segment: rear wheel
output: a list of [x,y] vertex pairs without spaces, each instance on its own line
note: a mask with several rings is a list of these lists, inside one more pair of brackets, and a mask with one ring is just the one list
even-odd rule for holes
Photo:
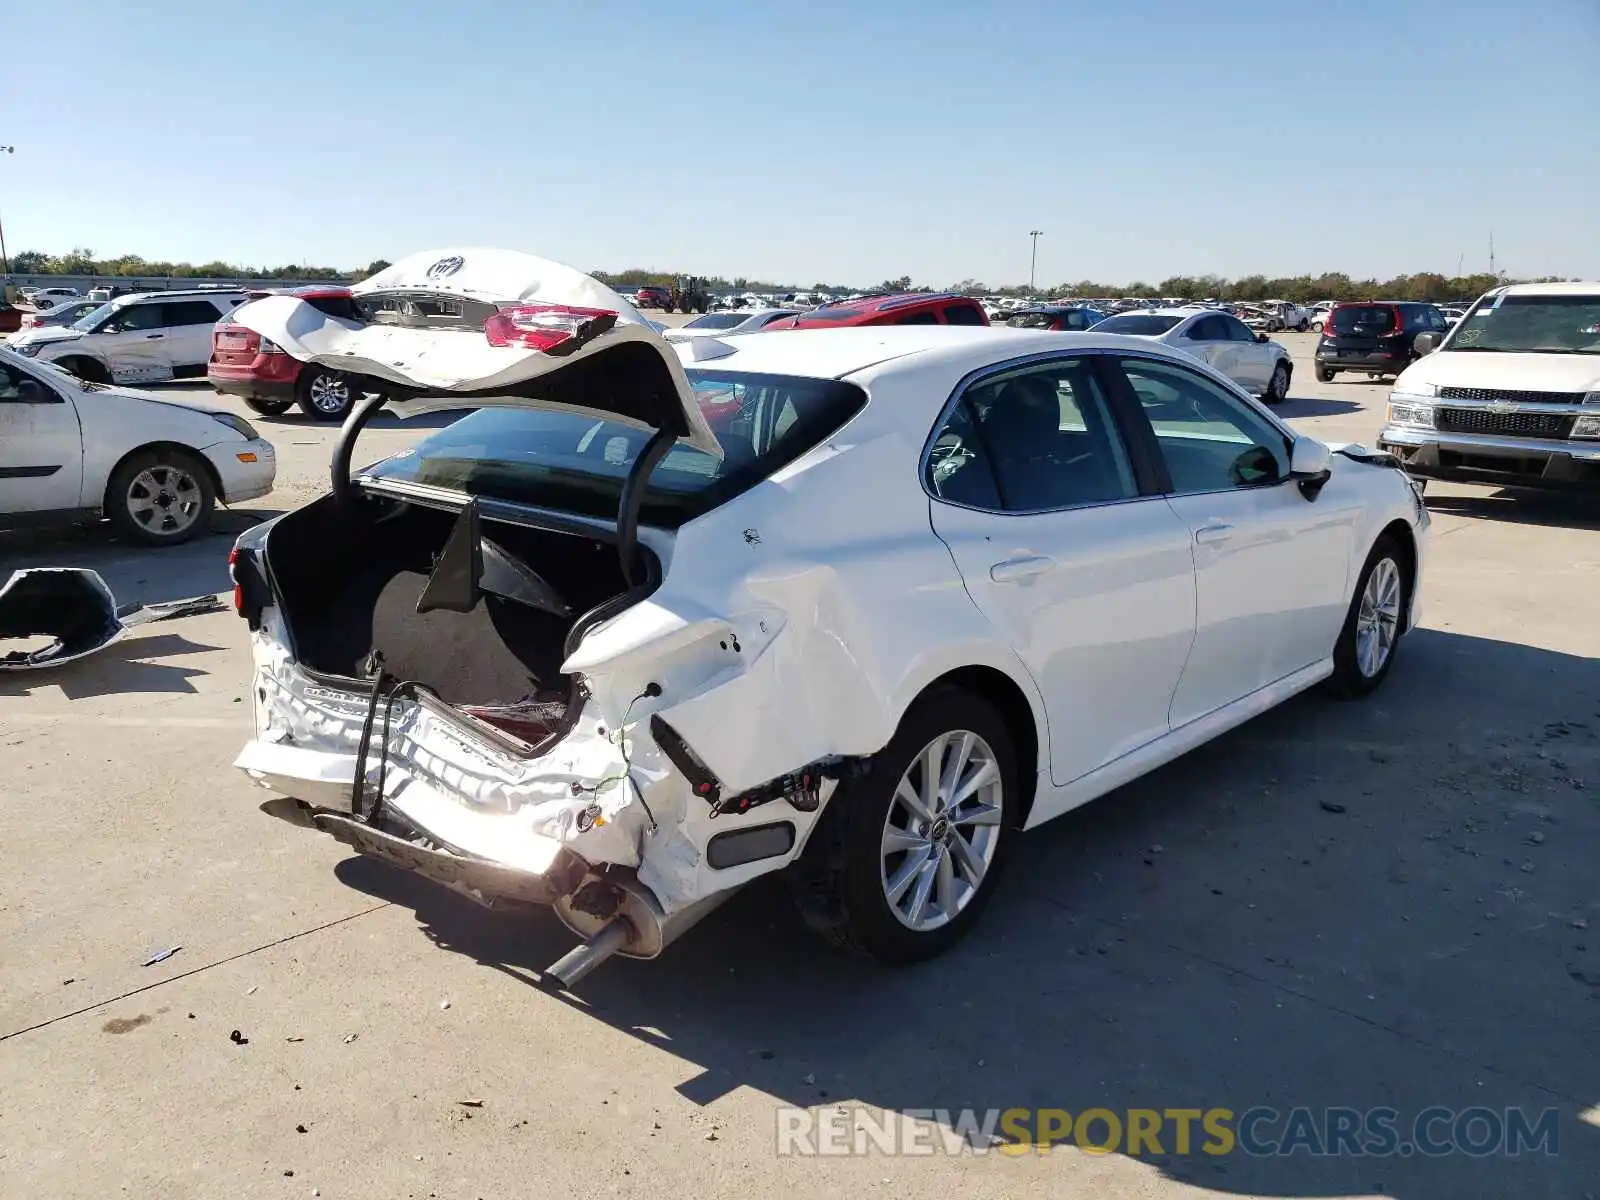
[[1310,326],[1309,322],[1306,319],[1302,318],[1297,327],[1299,332],[1306,332]]
[[1336,371],[1317,365],[1315,368],[1315,374],[1318,381],[1322,383],[1328,383],[1332,382],[1337,374]]
[[992,893],[1017,825],[1019,794],[1017,762],[1009,730],[992,704],[969,692],[949,687],[928,694],[909,710],[892,740],[863,777],[839,784],[803,857],[790,870],[789,879],[808,924],[837,944],[887,963],[908,963],[933,957],[950,947],[972,926]]
[[1288,363],[1279,360],[1274,369],[1267,388],[1262,398],[1267,405],[1276,405],[1282,403],[1288,396],[1290,377],[1290,369]]
[[296,402],[292,400],[269,400],[254,398],[247,398],[245,402],[252,410],[263,415],[272,416],[279,416],[289,411]]
[[343,420],[360,395],[354,376],[309,364],[301,372],[296,384],[296,400],[303,412],[314,419],[331,422]]
[[187,541],[208,529],[215,501],[215,490],[208,471],[194,454],[176,447],[159,447],[132,455],[115,470],[107,486],[105,514],[120,535],[148,545],[172,545]]
[[1328,683],[1329,690],[1341,698],[1357,698],[1374,692],[1382,683],[1390,669],[1399,646],[1410,592],[1406,558],[1393,537],[1386,535],[1377,541],[1361,573],[1347,617],[1334,650],[1334,672]]
[[1324,328],[1324,321],[1319,319],[1312,321],[1311,326],[1312,330],[1321,333]]

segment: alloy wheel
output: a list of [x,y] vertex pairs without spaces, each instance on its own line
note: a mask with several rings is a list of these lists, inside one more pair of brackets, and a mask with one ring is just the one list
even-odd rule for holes
[[1391,558],[1382,558],[1373,567],[1361,596],[1356,625],[1356,665],[1364,677],[1372,679],[1381,671],[1392,651],[1400,622],[1402,589],[1400,570]]
[[928,932],[947,924],[977,896],[998,849],[1003,808],[1003,782],[1000,766],[990,745],[978,734],[965,730],[944,732],[929,742],[910,764],[897,785],[885,819],[881,847],[881,883],[890,908],[901,924],[916,932]]
[[320,372],[312,381],[308,390],[312,405],[320,412],[330,415],[336,415],[342,412],[350,405],[352,398],[350,386],[347,378],[327,372]]
[[203,506],[203,494],[199,482],[186,470],[173,465],[157,464],[138,473],[130,483],[125,500],[128,513],[136,525],[152,534],[165,538],[172,537],[189,529],[197,519]]

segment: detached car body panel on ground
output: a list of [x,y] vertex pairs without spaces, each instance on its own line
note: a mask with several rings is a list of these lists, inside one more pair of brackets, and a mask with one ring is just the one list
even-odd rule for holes
[[1015,833],[1093,798],[1324,678],[1357,693],[1378,686],[1415,608],[1427,515],[1393,458],[1299,438],[1210,368],[1141,339],[1025,330],[864,328],[665,343],[622,298],[574,271],[505,250],[440,250],[404,261],[361,286],[414,302],[415,320],[344,323],[282,296],[247,305],[236,320],[317,363],[354,362],[392,385],[395,412],[482,406],[414,447],[346,478],[348,445],[337,454],[333,494],[242,536],[234,554],[238,604],[254,630],[256,732],[237,765],[284,799],[266,808],[487,902],[548,903],[587,943],[552,973],[568,983],[613,951],[649,957],[748,879],[787,867],[811,922],[844,942],[894,962],[935,954],[975,921]]
[[1403,460],[1411,473],[1424,477],[1504,485],[1600,489],[1600,282],[1512,285],[1488,293],[1427,352],[1398,376],[1389,397],[1388,419],[1378,443]]
[[181,541],[204,531],[214,502],[233,504],[266,495],[272,488],[277,463],[272,445],[236,416],[80,380],[52,366],[33,362],[0,348],[0,526],[12,527],[109,517],[123,534],[158,545]]

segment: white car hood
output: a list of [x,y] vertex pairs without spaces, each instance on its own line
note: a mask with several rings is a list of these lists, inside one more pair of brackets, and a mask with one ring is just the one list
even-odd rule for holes
[[79,330],[54,326],[35,326],[23,330],[12,337],[8,343],[14,347],[20,345],[31,345],[71,341],[80,339],[85,335]]
[[[704,419],[677,354],[633,305],[607,286],[572,268],[522,252],[484,248],[448,248],[414,254],[358,284],[351,290],[358,296],[426,292],[506,307],[529,303],[615,311],[616,324],[563,356],[521,346],[492,346],[480,329],[420,328],[332,317],[293,295],[271,296],[244,304],[232,313],[232,321],[272,341],[296,359],[367,376],[422,393],[403,397],[395,412],[403,416],[467,406],[515,406],[572,411],[647,428],[674,426],[684,441],[719,457],[722,449]],[[530,383],[589,363],[600,377],[608,370],[596,360],[606,360],[627,380],[624,386],[591,389],[582,403],[545,400]]]
[[1600,355],[1582,355],[1453,351],[1445,349],[1423,357],[1406,369],[1396,382],[1397,389],[1403,384],[1429,384],[1441,387],[1459,387],[1564,392],[1600,392]]

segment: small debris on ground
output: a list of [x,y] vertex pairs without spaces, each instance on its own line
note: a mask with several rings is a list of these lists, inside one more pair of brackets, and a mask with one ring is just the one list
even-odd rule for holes
[[463,1099],[456,1102],[459,1105],[469,1108],[484,1108],[485,1101],[481,1099]]
[[1545,834],[1539,831],[1534,831],[1529,834],[1526,840],[1529,844],[1535,845],[1539,845],[1544,843],[1546,839]]
[[241,1034],[241,1030],[235,1029],[230,1032],[229,1039],[233,1044],[240,1045],[248,1044],[249,1039]]
[[297,1124],[295,1128],[296,1132],[300,1134],[305,1134],[308,1132],[308,1128],[303,1124]]
[[304,1037],[298,1036],[288,1036],[285,1040],[290,1043],[300,1043],[305,1041]]
[[255,994],[258,989],[257,985],[251,985],[246,991],[245,995],[250,995]]
[[1325,800],[1320,802],[1320,807],[1323,811],[1334,814],[1342,814],[1347,811],[1347,807],[1339,803]]
[[345,1036],[343,1040],[343,1044],[349,1044],[357,1040],[358,1034],[356,1033],[350,1033]]
[[715,1141],[719,1140],[717,1131],[714,1129],[704,1135],[703,1140],[710,1141]]
[[142,965],[147,967],[166,961],[181,950],[182,945],[155,951]]
[[441,1011],[447,1010],[451,1007],[451,1003],[449,999],[442,999],[439,1005]]

